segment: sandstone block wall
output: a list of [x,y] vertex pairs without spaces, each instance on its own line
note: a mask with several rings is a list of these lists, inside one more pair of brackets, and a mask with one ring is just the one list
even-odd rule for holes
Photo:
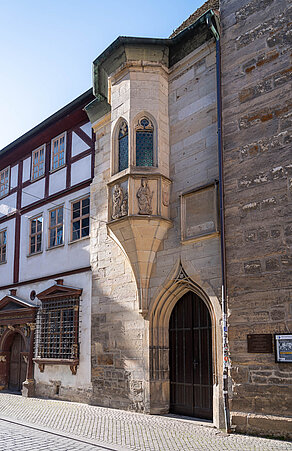
[[[222,0],[220,7],[222,26],[221,46],[222,50],[223,112],[224,163],[227,281],[229,300],[229,334],[232,369],[232,384],[233,390],[231,407],[237,430],[268,433],[270,429],[260,415],[275,415],[281,417],[292,417],[292,366],[288,364],[276,364],[274,354],[247,353],[247,333],[279,333],[292,332],[291,271],[291,254],[292,234],[291,221],[292,167],[291,162],[291,27],[291,9],[287,0]],[[287,434],[286,420],[281,422],[278,417],[273,433],[280,435]],[[255,414],[251,421],[249,414]]]

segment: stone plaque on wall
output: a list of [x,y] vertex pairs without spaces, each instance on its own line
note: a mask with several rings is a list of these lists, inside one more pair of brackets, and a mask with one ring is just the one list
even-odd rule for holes
[[272,334],[251,334],[247,335],[247,347],[248,353],[273,353],[273,351]]
[[217,196],[217,184],[212,184],[182,195],[181,200],[181,235],[182,241],[194,239],[214,234],[218,232],[218,219]]

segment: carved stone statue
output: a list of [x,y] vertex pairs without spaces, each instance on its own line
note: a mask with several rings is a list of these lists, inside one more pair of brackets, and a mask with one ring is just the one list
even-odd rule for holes
[[144,215],[148,215],[152,214],[152,203],[153,191],[151,194],[147,179],[142,177],[141,181],[141,185],[138,190],[136,195],[137,195],[138,200],[139,214]]
[[128,202],[127,193],[124,194],[122,187],[118,184],[116,184],[113,189],[112,196],[112,219],[117,219],[128,214]]

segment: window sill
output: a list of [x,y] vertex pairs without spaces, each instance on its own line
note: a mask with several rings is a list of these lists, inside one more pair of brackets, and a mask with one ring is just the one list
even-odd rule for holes
[[31,178],[30,181],[32,183],[33,183],[40,180],[41,179],[45,177],[45,173],[43,174],[42,175],[35,178]]
[[36,253],[27,254],[27,258],[33,257],[33,256],[42,254],[43,253],[42,249],[41,251],[35,252]]
[[4,195],[0,196],[0,199],[2,199],[8,196],[9,196],[10,192],[10,189],[7,194],[6,192]]
[[58,167],[59,168],[52,169],[50,170],[50,174],[57,172],[57,171],[66,167],[66,164],[63,165]]
[[70,245],[86,240],[90,239],[90,235],[88,235],[88,236],[77,239],[73,241],[68,242],[68,245]]
[[2,262],[0,262],[0,265],[3,265],[7,263],[7,260],[6,260]]
[[72,373],[72,375],[76,375],[77,371],[77,367],[79,364],[79,359],[65,359],[51,358],[53,359],[45,358],[34,358],[33,361],[38,364],[40,372],[44,372],[45,366],[46,365],[69,365]]
[[49,247],[45,250],[48,251],[58,248],[64,247],[65,244],[64,243],[62,244],[51,247]]

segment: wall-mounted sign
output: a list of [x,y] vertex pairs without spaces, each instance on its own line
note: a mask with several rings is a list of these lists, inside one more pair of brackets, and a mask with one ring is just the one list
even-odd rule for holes
[[276,362],[283,363],[292,363],[292,334],[275,334],[275,354]]
[[247,345],[248,353],[273,353],[273,351],[272,334],[251,334],[247,335]]

